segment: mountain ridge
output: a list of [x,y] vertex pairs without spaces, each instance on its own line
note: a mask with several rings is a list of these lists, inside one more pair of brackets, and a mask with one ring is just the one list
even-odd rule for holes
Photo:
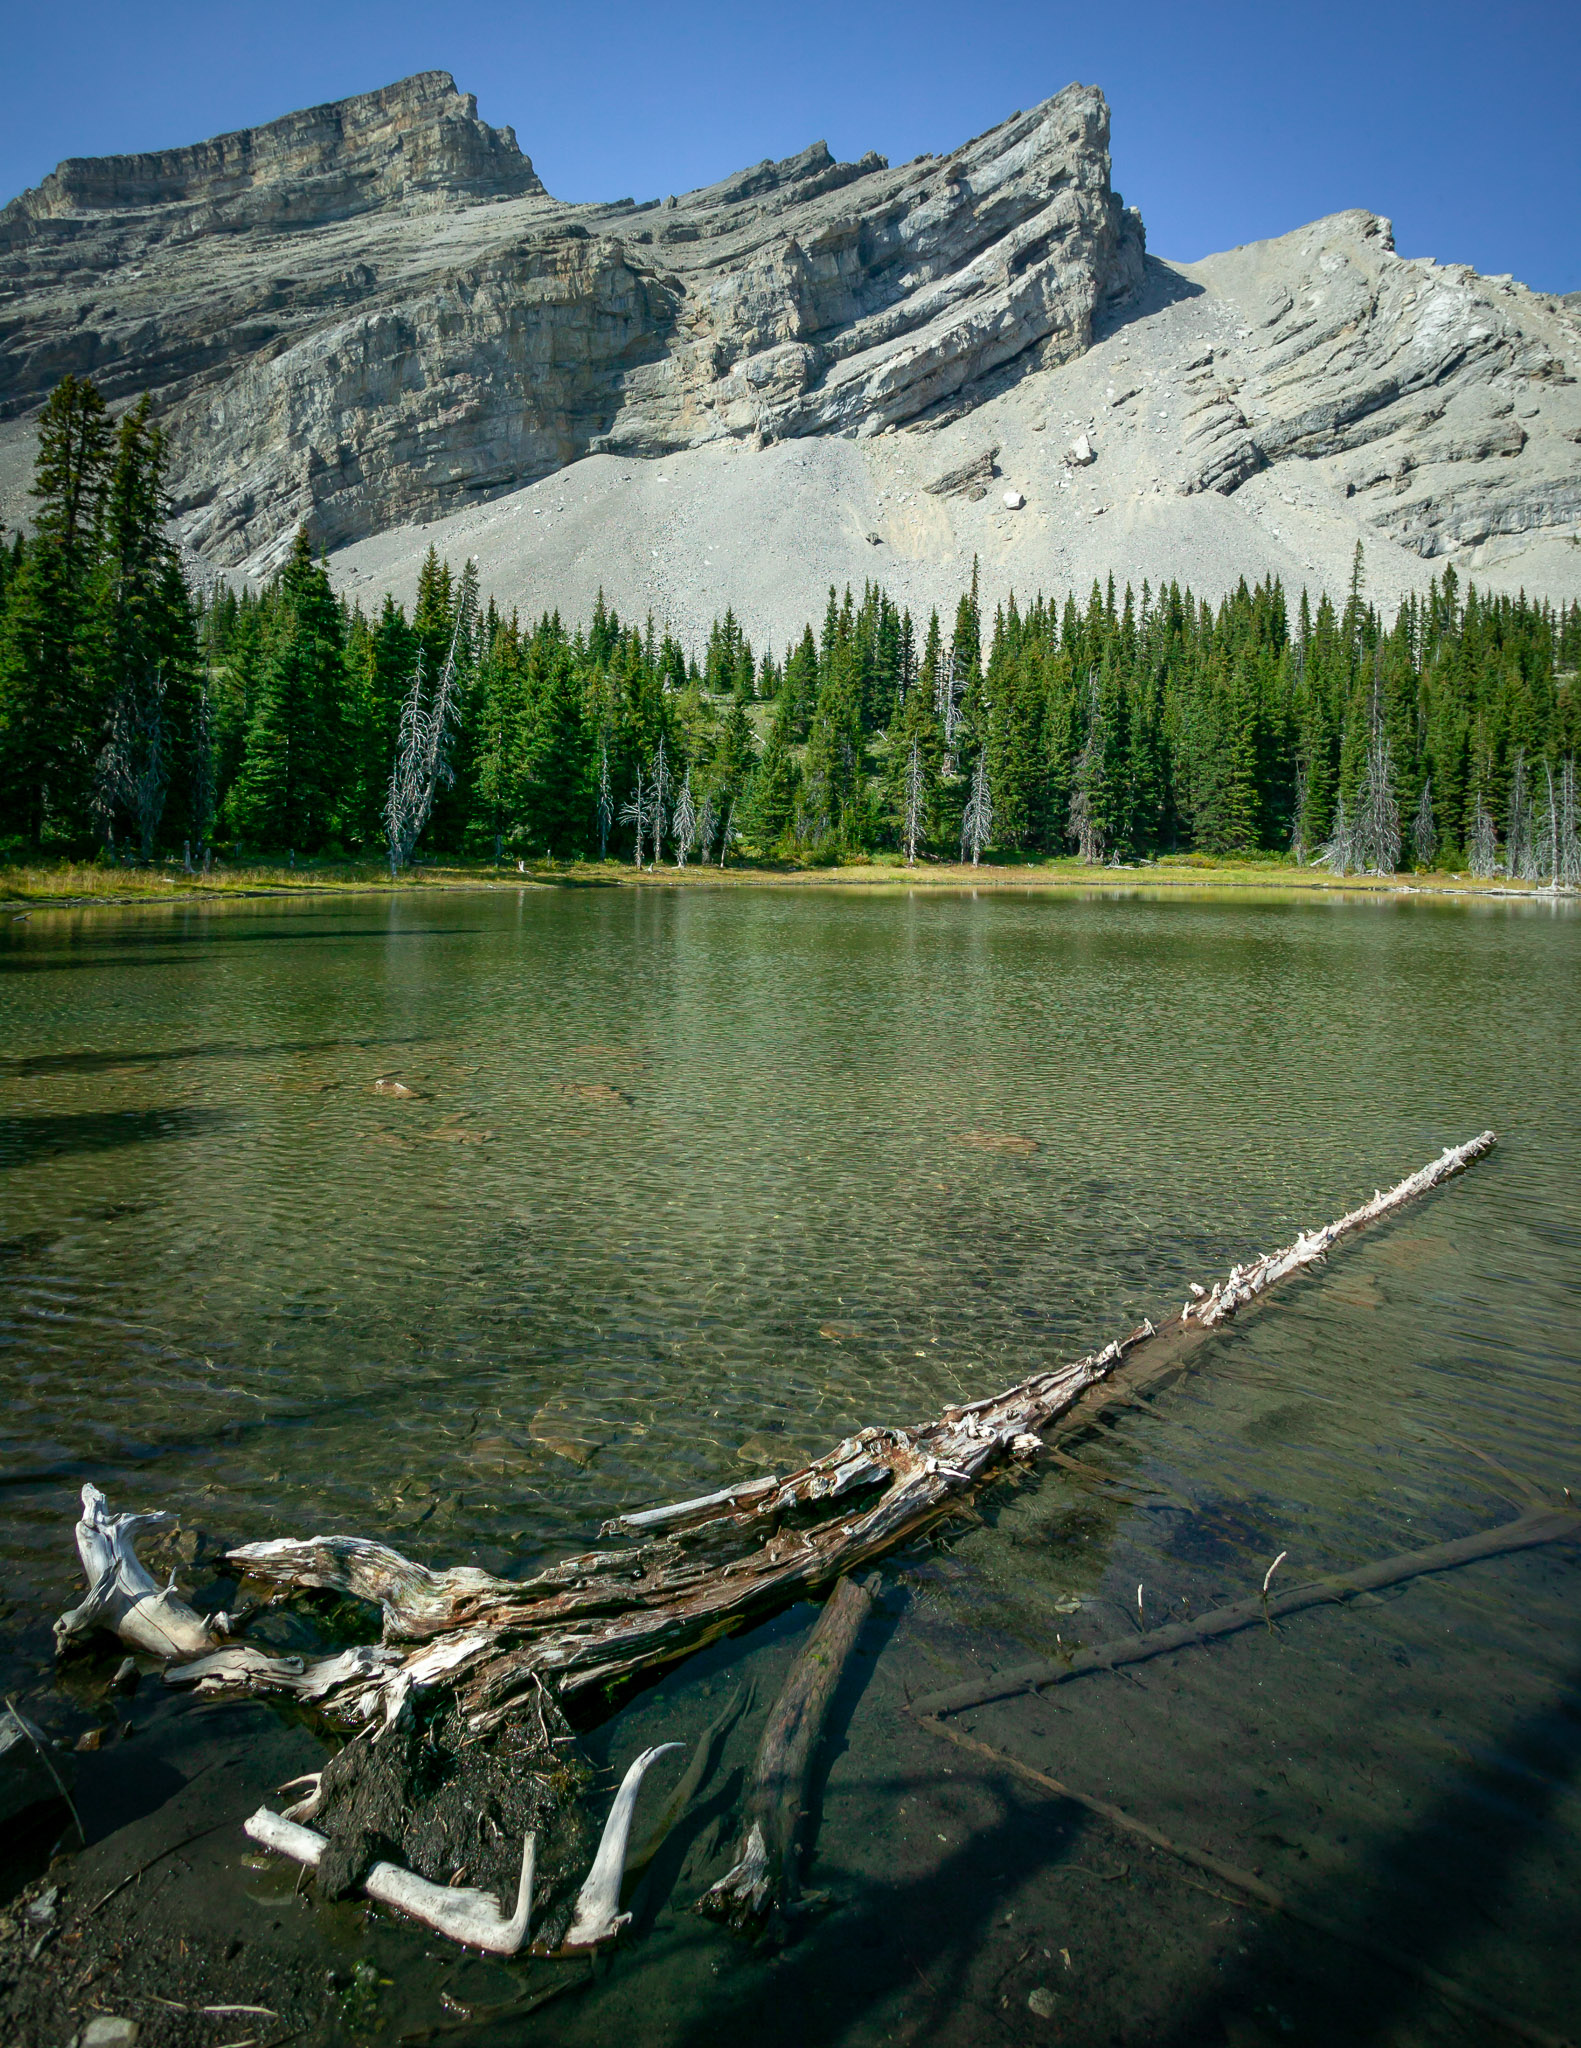
[[[579,587],[602,549],[613,583],[679,614],[693,608],[698,571],[656,535],[615,508],[594,473],[652,496],[655,460],[742,507],[741,576],[768,573],[744,551],[787,541],[760,498],[789,490],[793,555],[776,576],[899,572],[937,581],[975,552],[1023,586],[1084,567],[1092,518],[1110,514],[1104,544],[1153,565],[1165,543],[1207,584],[1278,563],[1275,501],[1310,499],[1312,533],[1292,571],[1331,574],[1359,537],[1402,589],[1443,559],[1573,589],[1581,508],[1581,322],[1569,302],[1397,253],[1385,218],[1356,211],[1186,266],[1147,256],[1141,219],[1112,191],[1107,103],[1096,87],[1073,85],[939,157],[838,163],[822,142],[665,201],[560,202],[547,193],[510,129],[485,125],[448,73],[433,72],[185,149],[67,162],[0,214],[0,517],[19,518],[35,407],[65,370],[94,376],[115,403],[149,390],[170,439],[177,534],[207,572],[267,574],[303,523],[351,581],[407,560],[437,530],[518,537],[526,500],[588,488],[576,562],[554,568],[555,549],[502,548],[521,586]],[[956,460],[980,465],[988,444],[1026,514],[1006,522],[1002,492],[919,500]],[[1092,463],[1069,462],[1068,427],[1086,436]]]

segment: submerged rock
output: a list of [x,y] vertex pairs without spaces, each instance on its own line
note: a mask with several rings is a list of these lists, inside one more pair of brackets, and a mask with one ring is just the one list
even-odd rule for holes
[[100,2014],[88,2022],[76,2038],[76,2048],[135,2048],[141,2032],[139,2024],[129,2018]]
[[961,1134],[959,1141],[964,1146],[980,1151],[1017,1156],[1028,1156],[1041,1151],[1038,1142],[1025,1136],[974,1129]]

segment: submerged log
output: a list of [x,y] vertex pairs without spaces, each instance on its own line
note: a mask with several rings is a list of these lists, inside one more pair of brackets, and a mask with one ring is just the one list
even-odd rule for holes
[[1321,1262],[1335,1243],[1441,1184],[1492,1148],[1495,1134],[1485,1131],[1345,1216],[1202,1290],[1161,1328],[1149,1322],[1083,1358],[1040,1373],[999,1395],[949,1408],[938,1420],[918,1428],[869,1427],[788,1477],[767,1476],[697,1499],[614,1518],[600,1534],[637,1540],[571,1557],[528,1580],[513,1582],[468,1567],[436,1572],[368,1538],[337,1536],[255,1542],[228,1553],[233,1566],[281,1598],[300,1588],[323,1588],[375,1602],[383,1612],[385,1645],[276,1676],[256,1668],[243,1681],[252,1689],[304,1692],[345,1726],[387,1719],[393,1703],[436,1692],[454,1694],[472,1736],[497,1729],[525,1694],[542,1682],[564,1698],[672,1663],[756,1615],[787,1605],[863,1568],[954,1510],[979,1482],[1043,1449],[1039,1433],[1138,1349],[1176,1357],[1280,1279]]
[[1480,2016],[1500,2029],[1539,2048],[1573,2048],[1570,2040],[1535,2026],[1370,1933],[1319,1913],[1266,1884],[1257,1870],[1247,1871],[1192,1845],[1175,1840],[1108,1801],[1076,1789],[1031,1766],[1012,1753],[989,1745],[941,1720],[929,1717],[921,1725],[981,1760],[1036,1787],[1050,1797],[1075,1804],[1132,1837],[1240,1891],[1257,1904],[1288,1917],[1345,1946],[1371,1956],[1429,1988],[1445,2000]]
[[788,1916],[796,1910],[813,1765],[828,1710],[875,1594],[872,1577],[865,1580],[841,1579],[791,1669],[761,1738],[746,1804],[743,1838],[736,1865],[699,1900],[699,1910],[742,1931],[761,1924],[777,1913]]
[[1149,1660],[1324,1604],[1340,1604],[1358,1595],[1488,1558],[1581,1536],[1581,1513],[1571,1508],[1536,1508],[1501,1526],[1413,1552],[1396,1555],[1350,1573],[1332,1575],[1206,1613],[1191,1620],[1074,1653],[1064,1663],[1044,1661],[1006,1668],[992,1677],[937,1691],[911,1702],[909,1712],[923,1719],[949,1714],[1068,1681],[1085,1674]]
[[716,1766],[726,1736],[742,1715],[750,1710],[755,1687],[750,1685],[737,1689],[720,1714],[701,1734],[686,1770],[656,1821],[638,1846],[627,1850],[624,1874],[629,1881],[645,1871]]

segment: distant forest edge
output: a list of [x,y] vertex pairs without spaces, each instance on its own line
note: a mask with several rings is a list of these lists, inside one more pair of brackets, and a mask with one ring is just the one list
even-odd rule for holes
[[145,401],[113,422],[91,382],[66,377],[41,415],[33,532],[0,545],[0,858],[74,853],[142,863],[183,848],[192,863],[291,856],[521,858],[831,860],[888,850],[909,859],[1077,856],[1097,864],[1186,851],[1321,860],[1338,873],[1443,867],[1573,886],[1581,882],[1576,783],[1581,608],[1462,591],[1452,566],[1386,623],[1367,596],[1360,548],[1344,602],[1301,594],[1294,616],[1278,581],[1239,587],[1215,608],[1173,585],[1002,605],[984,622],[975,572],[949,623],[916,623],[875,584],[840,594],[782,655],[755,652],[728,611],[700,655],[597,604],[591,622],[569,629],[556,612],[527,623],[480,598],[473,564],[455,573],[430,550],[410,617],[388,595],[375,618],[337,596],[304,531],[277,577],[261,593],[193,590],[165,533],[164,446]]

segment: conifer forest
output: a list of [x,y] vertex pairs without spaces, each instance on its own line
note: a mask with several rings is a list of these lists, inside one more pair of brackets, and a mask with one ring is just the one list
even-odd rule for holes
[[429,554],[410,616],[389,596],[373,616],[338,597],[306,531],[264,589],[194,588],[166,534],[163,440],[145,401],[113,421],[91,381],[65,378],[41,417],[33,528],[0,547],[0,856],[81,853],[112,861],[351,857],[389,862],[608,858],[659,864],[834,860],[877,853],[917,860],[1138,862],[1165,853],[1284,856],[1348,873],[1444,868],[1569,886],[1581,881],[1576,782],[1581,609],[1477,592],[1449,568],[1387,618],[1370,598],[1360,549],[1347,592],[1292,594],[1271,580],[1209,604],[1176,584],[981,603],[976,573],[950,615],[913,619],[878,585],[829,593],[823,615],[786,648],[754,648],[729,610],[698,649],[599,604],[586,622],[502,612],[475,577]]

